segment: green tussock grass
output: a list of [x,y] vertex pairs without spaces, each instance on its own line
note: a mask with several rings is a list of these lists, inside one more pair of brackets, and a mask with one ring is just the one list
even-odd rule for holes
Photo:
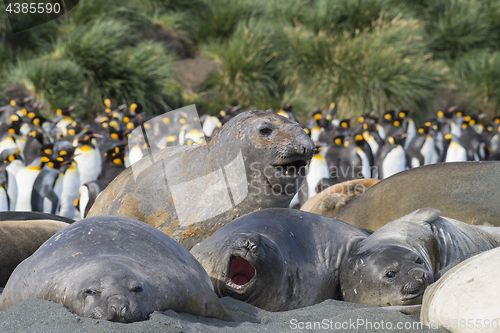
[[286,29],[288,44],[282,58],[282,70],[286,76],[285,82],[296,86],[325,105],[332,101],[336,101],[339,107],[338,116],[356,115],[375,109],[382,111],[399,106],[415,107],[432,98],[438,88],[443,86],[447,68],[432,60],[432,55],[423,52],[423,40],[419,21],[395,18],[390,23],[381,18],[373,24],[371,29],[358,33],[355,37],[330,35],[322,31],[316,34],[310,30],[300,27]]
[[439,1],[429,10],[429,19],[426,27],[429,40],[429,46],[430,50],[439,56],[445,58],[456,58],[464,53],[474,49],[481,48],[495,47],[498,43],[498,39],[499,35],[491,21],[492,17],[488,14],[487,6],[481,5],[478,1],[466,0],[450,0],[445,2]]
[[192,39],[197,43],[204,43],[216,39],[224,39],[230,37],[234,32],[239,23],[245,23],[252,15],[258,7],[254,1],[248,0],[206,0],[207,5],[199,10],[194,10],[188,19],[184,23],[183,28],[189,31]]
[[46,110],[56,109],[65,105],[70,105],[78,101],[82,101],[84,96],[83,84],[84,80],[84,71],[74,62],[70,60],[53,60],[31,59],[29,60],[21,60],[13,64],[7,65],[2,80],[2,84],[7,84],[20,83],[25,85],[32,95],[38,100],[46,101]]
[[206,81],[205,89],[214,90],[222,94],[224,98],[229,101],[235,100],[242,105],[249,106],[251,105],[257,108],[266,108],[270,101],[278,97],[278,86],[276,80],[276,64],[275,55],[271,52],[272,44],[264,33],[250,31],[247,25],[241,24],[237,29],[233,37],[229,40],[225,42],[214,41],[206,47],[206,53],[215,60],[221,63],[221,70]]
[[471,106],[473,110],[491,115],[495,115],[500,107],[500,51],[492,52],[485,50],[475,50],[466,54],[455,63],[454,70],[455,78],[458,88],[462,89],[465,93],[469,95],[471,99]]

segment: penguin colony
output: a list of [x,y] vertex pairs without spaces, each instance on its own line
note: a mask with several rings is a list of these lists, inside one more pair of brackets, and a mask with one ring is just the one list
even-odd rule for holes
[[[94,120],[82,121],[73,118],[71,114],[77,105],[58,108],[52,121],[40,114],[44,104],[27,97],[22,99],[14,99],[0,109],[0,211],[35,211],[56,214],[74,219],[84,218],[99,194],[120,172],[146,155],[169,146],[201,144],[240,110],[239,106],[225,108],[214,116],[204,114],[198,119],[179,111],[148,120],[139,103],[117,106],[108,98]],[[437,117],[426,121],[422,127],[416,128],[410,116],[413,111],[400,109],[388,111],[378,118],[373,111],[358,118],[358,124],[351,126],[352,119],[335,119],[336,106],[333,102],[327,110],[314,112],[305,130],[317,145],[319,153],[312,158],[308,167],[306,179],[291,206],[296,207],[328,186],[345,181],[362,178],[374,178],[383,179],[406,169],[439,162],[500,160],[500,116],[485,126],[480,122],[485,116],[469,114],[455,107],[437,113]],[[290,103],[285,103],[278,113],[297,122]],[[142,126],[142,133],[150,135],[130,135],[138,126]]]
[[329,186],[346,181],[362,178],[384,179],[404,170],[420,166],[442,162],[500,160],[500,117],[496,117],[491,123],[483,125],[484,115],[476,115],[460,109],[456,106],[451,107],[445,111],[438,111],[435,118],[426,120],[423,126],[417,128],[411,117],[412,110],[397,109],[388,111],[379,117],[375,116],[375,111],[360,116],[354,125],[354,118],[342,119],[335,119],[336,106],[333,102],[328,109],[314,112],[305,130],[311,137],[320,151],[311,159],[306,179],[291,206],[303,205],[305,201]]
[[[58,108],[55,116],[51,121],[40,114],[44,103],[35,101],[30,97],[10,100],[9,104],[0,108],[0,211],[34,211],[55,214],[74,219],[84,218],[100,193],[118,174],[147,154],[168,146],[201,144],[204,140],[204,134],[209,137],[228,120],[240,107],[227,108],[216,116],[203,115],[203,133],[200,127],[200,119],[189,116],[181,111],[148,120],[143,113],[142,106],[138,103],[117,106],[109,99],[105,99],[96,119],[88,121],[81,121],[71,116],[77,105]],[[149,134],[149,140],[142,135],[131,136],[132,131],[139,126]]]

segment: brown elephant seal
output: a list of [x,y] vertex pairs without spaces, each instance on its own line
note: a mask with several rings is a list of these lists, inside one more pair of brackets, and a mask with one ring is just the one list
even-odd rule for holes
[[[24,220],[26,221],[16,220],[12,221],[2,220],[0,224],[0,287],[4,287],[15,268],[24,260],[30,256],[48,239],[57,232],[70,225],[67,223],[50,220]],[[17,215],[23,215],[24,212],[17,212]]]
[[332,217],[342,208],[348,203],[364,193],[367,189],[381,181],[377,179],[357,179],[332,185],[306,201],[300,210],[314,213],[325,216]]
[[242,113],[229,120],[218,132],[208,139],[207,143],[194,146],[180,146],[163,149],[144,158],[123,172],[103,191],[90,210],[88,216],[103,215],[116,215],[134,218],[150,224],[172,236],[189,250],[195,244],[211,235],[222,226],[238,217],[255,210],[274,207],[287,207],[298,189],[305,176],[305,167],[315,150],[315,145],[299,125],[289,119],[272,113],[254,110]]
[[327,299],[339,299],[339,269],[346,260],[351,248],[369,235],[365,232],[346,223],[319,215],[286,208],[275,208],[253,212],[237,219],[221,228],[209,238],[194,246],[191,251],[211,277],[215,291],[220,297],[229,296],[269,311],[284,311],[303,307],[319,303]]
[[434,282],[434,276],[442,269],[472,254],[486,251],[500,246],[500,227],[474,226],[446,217],[440,217],[440,211],[432,208],[424,208],[411,213],[387,224],[362,241],[354,248],[345,264],[341,267],[340,280],[340,287],[343,300],[375,306],[415,305],[421,303],[424,291],[427,286]]
[[454,333],[471,332],[497,332],[500,328],[500,313],[498,303],[500,296],[500,289],[496,287],[500,270],[500,248],[496,248],[469,258],[451,269],[436,282],[427,288],[424,294],[421,313],[421,322],[433,328],[445,328]]
[[3,291],[0,303],[1,311],[29,298],[39,298],[62,304],[80,316],[123,322],[131,322],[147,319],[148,315],[154,311],[172,310],[207,317],[226,318],[228,314],[213,291],[210,279],[202,267],[188,251],[168,235],[146,224],[129,218],[112,216],[99,216],[81,220],[65,228],[53,236],[30,257],[22,262],[12,274]]
[[469,224],[480,225],[500,226],[500,190],[500,162],[465,162],[441,163],[419,167],[401,172],[383,180],[368,190],[361,196],[349,203],[333,217],[359,227],[376,230],[385,224],[413,211],[425,207],[432,207],[440,210],[443,215]]

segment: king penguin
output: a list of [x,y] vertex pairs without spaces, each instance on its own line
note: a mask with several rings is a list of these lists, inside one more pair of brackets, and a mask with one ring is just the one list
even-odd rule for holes
[[55,159],[51,159],[45,163],[42,164],[41,170],[34,183],[31,198],[31,210],[34,211],[54,214],[58,214],[59,210],[61,193],[62,192],[63,174],[59,169],[62,159],[57,158]]
[[91,133],[87,133],[81,137],[77,139],[77,147],[74,153],[75,157],[74,158],[77,163],[79,167],[80,180],[80,184],[84,184],[91,181],[97,180],[98,177],[101,170],[101,163],[102,165],[101,155],[96,143],[92,141],[93,137]]
[[16,206],[16,211],[32,211],[31,203],[31,199],[33,187],[34,183],[41,171],[41,164],[50,160],[47,156],[37,158],[29,165],[23,168],[17,172],[16,177],[16,181],[18,188],[18,194]]
[[79,197],[74,202],[75,207],[79,210],[81,219],[85,218],[93,204],[99,195],[105,188],[107,185],[101,181],[97,180],[95,181],[89,182],[80,186],[79,191]]
[[406,134],[400,134],[394,137],[387,137],[384,144],[378,151],[376,157],[377,162],[376,167],[376,176],[378,176],[373,178],[383,179],[387,178],[393,175],[406,169],[406,154],[403,145],[405,140]]
[[340,168],[340,173],[343,178],[347,180],[362,178],[371,178],[371,166],[368,158],[362,147],[367,144],[362,135],[358,134],[354,138],[344,142],[345,149],[341,151]]
[[317,153],[311,160],[309,164],[308,171],[306,177],[305,182],[307,182],[307,189],[308,193],[307,198],[308,199],[317,194],[316,188],[319,182],[324,178],[330,178],[328,165],[325,159],[321,153]]
[[463,162],[467,161],[467,152],[465,148],[459,143],[457,138],[450,133],[447,133],[444,138],[444,149],[443,162]]

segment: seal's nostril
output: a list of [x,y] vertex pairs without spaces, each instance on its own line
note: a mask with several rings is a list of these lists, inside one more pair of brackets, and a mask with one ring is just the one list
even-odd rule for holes
[[123,306],[120,312],[120,314],[121,318],[125,318],[126,317],[127,307],[125,306]]

